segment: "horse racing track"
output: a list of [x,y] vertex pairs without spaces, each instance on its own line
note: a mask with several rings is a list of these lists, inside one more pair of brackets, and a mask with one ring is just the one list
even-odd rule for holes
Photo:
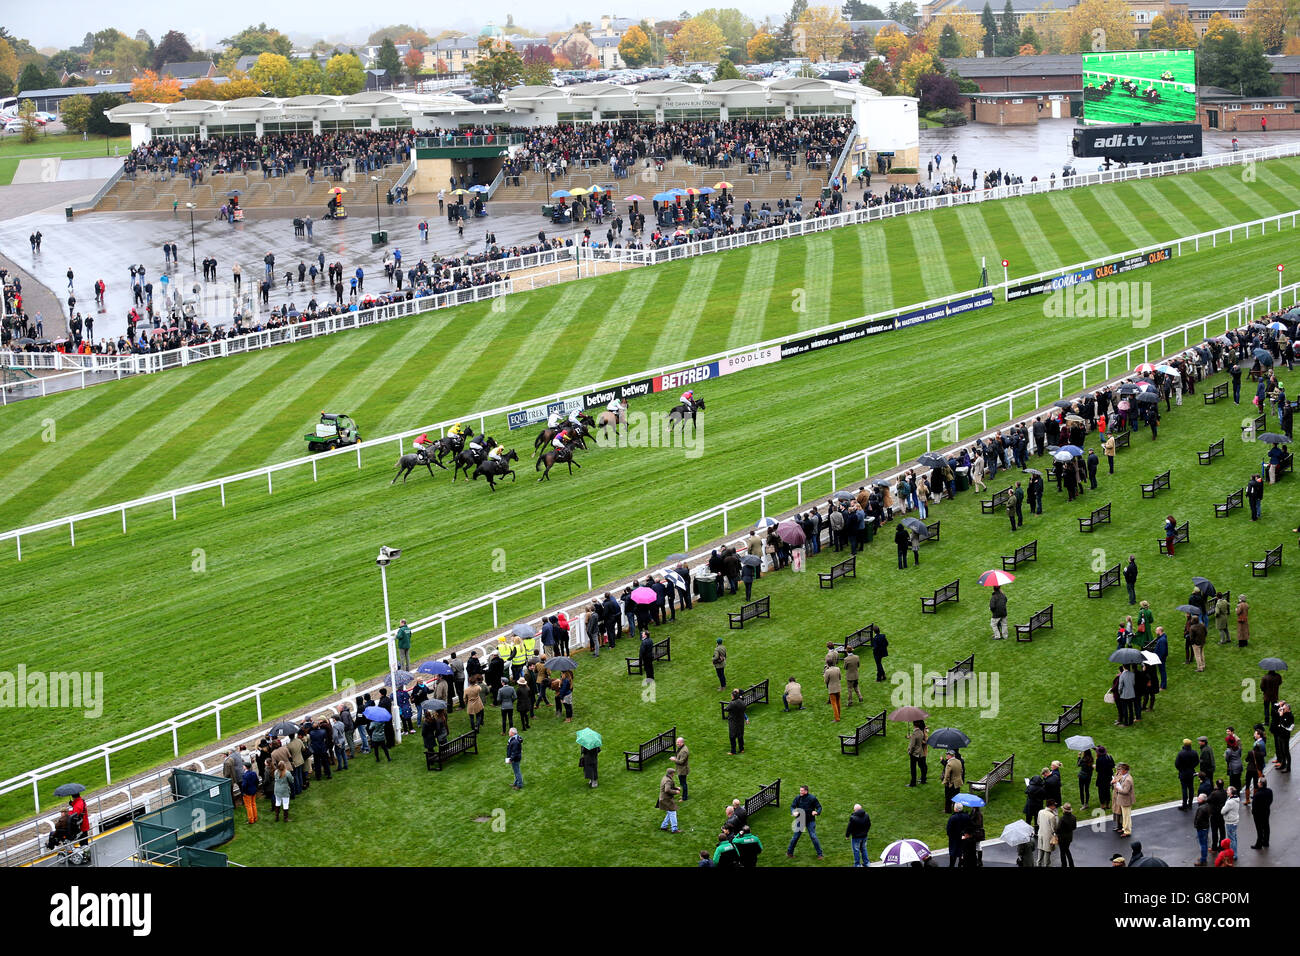
[[[489,432],[519,453],[519,480],[497,488],[420,470],[392,485],[396,452],[359,468],[347,456],[323,461],[316,483],[305,468],[276,479],[273,495],[259,482],[229,485],[225,509],[216,497],[184,499],[175,522],[166,504],[132,513],[126,535],[114,516],[79,525],[75,549],[57,532],[23,540],[23,561],[2,557],[9,586],[0,602],[5,658],[44,672],[68,666],[104,674],[104,713],[93,722],[60,710],[14,710],[9,718],[9,767],[27,768],[120,735],[380,631],[384,620],[372,554],[379,543],[403,548],[403,560],[388,573],[393,616],[416,617],[475,596],[942,415],[1125,342],[1267,289],[1294,238],[1286,231],[1189,255],[1142,273],[1155,299],[1150,328],[1135,333],[1131,316],[1111,315],[1067,322],[1044,317],[1042,301],[1017,302],[726,377],[696,390],[709,402],[696,427],[699,455],[678,446],[588,448],[571,477],[563,467],[538,484],[532,430],[510,433],[503,421],[487,423]],[[503,311],[474,307],[14,406],[0,412],[0,437],[10,451],[0,465],[0,515],[9,527],[294,456],[322,409],[350,413],[369,437],[516,400],[975,286],[980,255],[1010,258],[1023,274],[1300,206],[1300,163],[1280,161],[1261,166],[1249,186],[1232,169],[917,216],[511,296]],[[268,698],[268,708],[294,706],[329,686],[304,682],[294,695]],[[502,605],[502,621],[536,609],[531,597]],[[182,731],[181,751],[207,742],[211,727]],[[465,619],[462,640],[491,627],[490,615]],[[675,394],[641,401],[642,412],[667,413]],[[383,658],[358,660],[355,680],[382,670]],[[609,579],[641,570],[631,558],[608,565]],[[141,768],[170,754],[141,747]],[[24,812],[23,795],[4,804],[7,816]],[[576,574],[566,592],[586,590]]]

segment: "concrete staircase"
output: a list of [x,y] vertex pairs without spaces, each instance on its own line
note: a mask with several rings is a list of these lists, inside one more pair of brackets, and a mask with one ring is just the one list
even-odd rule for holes
[[201,183],[192,188],[187,177],[174,177],[164,182],[141,172],[133,182],[124,178],[108,192],[96,207],[96,211],[170,211],[175,200],[183,210],[186,203],[193,202],[197,209],[211,212],[214,216],[230,190],[240,189],[240,206],[246,209],[270,207],[300,207],[323,210],[329,198],[329,190],[338,184],[347,190],[345,206],[357,202],[373,204],[375,184],[370,181],[370,175],[380,175],[379,190],[381,200],[405,171],[405,163],[389,164],[377,173],[358,173],[354,182],[338,182],[318,176],[315,183],[309,183],[305,172],[295,172],[283,177],[263,179],[260,173],[208,174]]

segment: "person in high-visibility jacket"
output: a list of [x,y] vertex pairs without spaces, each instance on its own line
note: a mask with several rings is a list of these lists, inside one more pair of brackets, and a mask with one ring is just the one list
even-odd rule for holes
[[526,664],[528,660],[536,655],[536,637],[524,637],[522,641],[525,657],[524,663]]
[[521,675],[527,660],[527,654],[523,643],[520,637],[515,636],[510,644],[508,655],[505,659],[511,670],[511,681],[516,681]]

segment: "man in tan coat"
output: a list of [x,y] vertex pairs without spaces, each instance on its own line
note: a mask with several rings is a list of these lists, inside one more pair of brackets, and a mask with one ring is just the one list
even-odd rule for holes
[[928,768],[926,759],[928,748],[927,743],[928,733],[923,723],[917,720],[908,740],[907,749],[909,757],[911,780],[907,787],[917,787],[916,775],[919,766],[921,774],[921,784],[927,783]]
[[1041,867],[1050,867],[1052,863],[1052,855],[1056,847],[1058,822],[1057,813],[1057,805],[1055,800],[1049,800],[1044,808],[1039,811],[1037,818],[1038,829],[1037,842],[1037,855],[1034,866]]
[[1236,608],[1237,642],[1239,647],[1247,646],[1249,635],[1249,625],[1248,621],[1249,607],[1244,594],[1240,594]]
[[839,662],[839,658],[838,651],[834,642],[827,642],[827,653],[824,660],[827,668],[834,666],[838,666]]
[[746,539],[747,554],[753,556],[762,557],[763,553],[763,542],[756,532],[751,532],[750,536]]
[[848,705],[853,706],[855,694],[858,702],[862,702],[864,698],[859,691],[859,671],[860,659],[851,649],[843,661],[843,673],[848,685]]
[[675,753],[669,757],[670,762],[674,764],[680,784],[681,801],[685,802],[688,798],[688,783],[690,751],[684,738],[678,737],[675,742]]
[[1127,837],[1131,836],[1131,813],[1135,798],[1135,787],[1129,766],[1125,763],[1119,763],[1116,768],[1116,775],[1112,782],[1113,799],[1112,803],[1114,813],[1117,818],[1117,828],[1115,832],[1121,836]]
[[952,798],[959,794],[964,784],[964,767],[962,762],[951,749],[948,753],[943,772],[942,781],[944,788],[944,814],[946,815],[952,812]]
[[841,718],[841,672],[839,666],[829,665],[824,669],[824,681],[827,688],[835,722],[839,722]]
[[676,770],[670,767],[666,770],[663,778],[661,779],[657,807],[665,811],[666,815],[661,825],[660,830],[670,830],[674,834],[679,832],[677,817],[677,803],[676,798],[680,791],[675,785],[674,778]]
[[788,712],[793,704],[797,709],[802,710],[803,700],[801,685],[795,679],[793,674],[785,687],[782,697],[785,711]]

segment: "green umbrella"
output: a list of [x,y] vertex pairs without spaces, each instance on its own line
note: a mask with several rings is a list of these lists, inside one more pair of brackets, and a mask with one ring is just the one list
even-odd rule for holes
[[576,739],[580,746],[588,750],[594,750],[602,747],[603,743],[601,736],[596,732],[590,728],[584,728],[576,732]]

